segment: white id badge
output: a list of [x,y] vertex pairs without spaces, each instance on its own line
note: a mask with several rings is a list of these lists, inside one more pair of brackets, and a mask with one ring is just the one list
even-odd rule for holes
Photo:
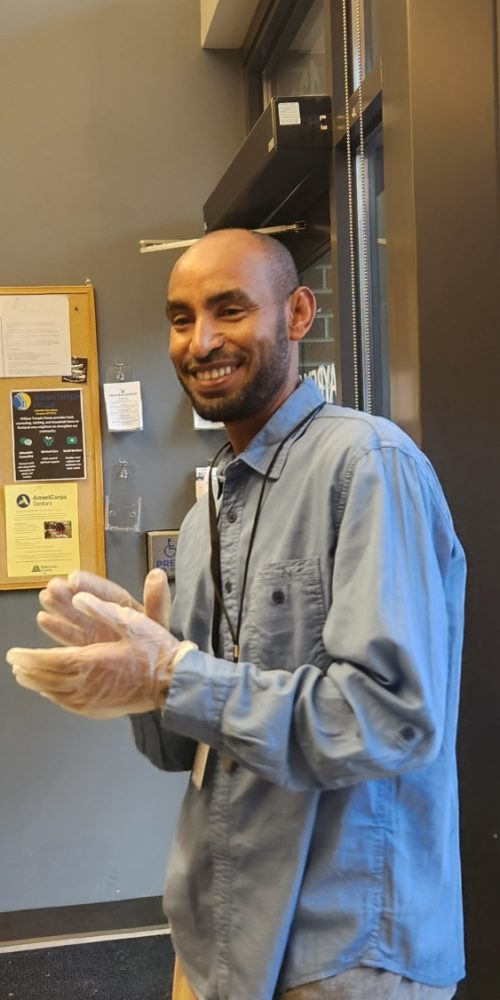
[[202,743],[198,743],[191,774],[191,780],[195,788],[199,791],[202,787],[210,748],[208,744]]

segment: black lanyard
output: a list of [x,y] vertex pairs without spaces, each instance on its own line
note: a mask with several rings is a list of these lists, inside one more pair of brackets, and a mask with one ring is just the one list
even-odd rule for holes
[[220,623],[222,610],[227,623],[233,644],[233,662],[239,662],[239,642],[250,560],[254,544],[263,503],[266,486],[275,464],[284,446],[292,436],[312,421],[325,404],[324,400],[296,425],[289,432],[277,447],[265,472],[259,496],[246,557],[236,628],[232,623],[225,604],[222,592],[222,580],[220,560],[220,539],[216,506],[212,483],[212,474],[221,453],[231,447],[227,442],[217,453],[212,462],[209,475],[209,512],[211,547],[211,572],[214,589],[214,606],[212,622],[212,646],[214,655],[218,655]]

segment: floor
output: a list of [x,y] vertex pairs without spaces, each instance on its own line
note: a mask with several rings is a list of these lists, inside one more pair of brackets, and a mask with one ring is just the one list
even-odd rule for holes
[[160,935],[83,943],[31,950],[0,953],[0,1000],[170,1000],[173,969],[173,952],[169,935]]

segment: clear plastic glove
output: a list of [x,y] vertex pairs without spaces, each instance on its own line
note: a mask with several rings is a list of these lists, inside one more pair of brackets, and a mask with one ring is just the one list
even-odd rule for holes
[[38,613],[37,622],[42,631],[57,642],[66,645],[85,645],[91,643],[111,641],[117,636],[109,626],[80,613],[73,604],[73,597],[80,592],[86,592],[106,601],[111,601],[123,607],[130,607],[139,611],[144,611],[146,615],[165,627],[169,627],[171,600],[167,577],[161,569],[154,569],[147,575],[144,585],[143,599],[144,605],[140,604],[129,592],[114,582],[88,572],[75,571],[67,578],[53,578],[38,596],[43,609]]
[[[37,691],[68,710],[94,718],[107,718],[150,711],[162,706],[168,693],[175,664],[186,651],[197,647],[191,642],[179,642],[168,630],[141,611],[101,599],[90,593],[76,593],[71,603],[77,617],[73,620],[67,606],[69,628],[80,629],[80,640],[85,634],[100,635],[100,641],[63,648],[43,649],[10,649],[7,654],[7,661],[12,667],[17,681],[23,686]],[[152,587],[158,602],[163,589],[159,587]],[[161,602],[156,604],[159,612]]]

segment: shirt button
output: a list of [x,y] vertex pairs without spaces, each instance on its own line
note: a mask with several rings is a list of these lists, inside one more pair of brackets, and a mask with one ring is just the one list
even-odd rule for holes
[[232,592],[232,584],[230,581],[226,581],[224,585],[225,592],[229,594]]
[[230,510],[227,515],[227,519],[230,523],[234,523],[237,519],[237,514],[235,510]]
[[400,734],[404,740],[409,741],[413,740],[415,736],[415,731],[413,727],[409,726],[405,726],[400,730]]
[[272,602],[278,605],[285,603],[285,596],[282,590],[277,590],[272,593]]

